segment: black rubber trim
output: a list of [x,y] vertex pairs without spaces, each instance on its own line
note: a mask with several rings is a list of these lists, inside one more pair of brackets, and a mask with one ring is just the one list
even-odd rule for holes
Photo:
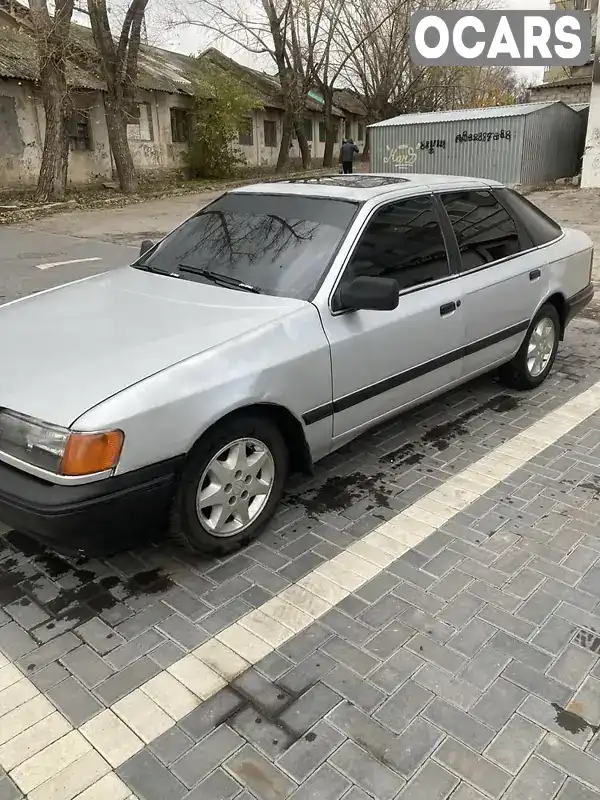
[[565,302],[565,309],[566,309],[564,325],[566,327],[572,319],[590,303],[593,298],[595,293],[593,285],[591,283],[582,290],[569,298]]
[[29,534],[45,542],[69,551],[102,554],[113,549],[122,549],[124,543],[150,539],[150,535],[166,524],[175,487],[175,483],[184,455],[120,475],[82,485],[64,485],[50,483],[0,462],[0,521],[12,528]]
[[529,326],[529,321],[523,321],[510,327],[463,347],[462,347],[364,388],[333,402],[325,404],[310,411],[303,415],[303,420],[306,425],[310,425],[359,404],[450,364],[463,358],[481,351],[527,330]]

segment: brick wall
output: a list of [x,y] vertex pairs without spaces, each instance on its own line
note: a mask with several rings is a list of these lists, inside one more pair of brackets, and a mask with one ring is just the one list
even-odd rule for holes
[[566,103],[589,103],[590,99],[591,85],[585,85],[581,86],[568,86],[535,88],[531,90],[529,98],[530,102],[557,101],[562,101]]

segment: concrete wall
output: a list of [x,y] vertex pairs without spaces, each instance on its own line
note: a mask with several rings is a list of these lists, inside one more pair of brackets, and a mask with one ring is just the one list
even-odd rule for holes
[[[41,98],[31,83],[9,79],[0,79],[0,187],[27,187],[36,185],[41,160],[45,128],[44,110]],[[136,96],[136,102],[142,104],[139,123],[128,125],[128,137],[134,162],[140,172],[161,172],[183,167],[187,144],[172,142],[171,121],[171,108],[191,108],[191,98],[185,95],[141,90]],[[70,148],[68,181],[75,185],[106,182],[113,180],[113,164],[110,151],[102,93],[95,91],[79,91],[73,93],[73,104],[87,115],[89,136],[89,149]],[[282,112],[276,108],[253,111],[253,141],[251,145],[238,145],[249,165],[276,166],[282,132]],[[325,144],[319,140],[319,123],[323,121],[322,115],[316,112],[307,112],[306,117],[312,120],[311,154],[314,160],[322,159]],[[360,118],[348,115],[350,134],[359,147],[363,148],[365,127]],[[276,135],[274,146],[266,146],[264,121],[274,121]],[[346,133],[345,121],[340,118],[337,144],[333,152],[336,159],[342,138]],[[298,143],[294,138],[290,152],[291,159],[301,159]],[[363,128],[359,132],[359,121]]]
[[[108,139],[108,135],[102,93],[95,92],[80,92],[73,95],[73,104],[86,113],[89,121],[88,126],[90,137],[90,150],[69,149],[68,182],[77,185],[103,182],[112,180],[112,161]],[[40,154],[43,146],[45,126],[43,105],[40,98],[38,105],[38,114],[40,121]]]
[[28,186],[34,177],[36,181],[39,170],[41,152],[39,148],[40,135],[35,97],[32,88],[17,81],[0,79],[0,186]]
[[[248,165],[276,166],[282,134],[283,117],[282,112],[277,109],[254,110],[252,117],[252,127],[253,139],[252,144],[245,144],[233,143],[243,154]],[[312,157],[315,161],[323,158],[325,143],[320,141],[319,126],[323,121],[323,116],[317,112],[307,111],[303,119],[310,119],[312,123],[312,136],[308,139]],[[350,135],[361,148],[364,146],[365,127],[363,119],[348,115],[351,125],[351,131]],[[276,126],[276,143],[274,147],[267,146],[265,142],[264,125],[265,121],[274,121]],[[345,134],[345,127],[344,120],[340,118],[338,122],[338,139],[334,149],[336,159],[342,139]],[[301,155],[297,139],[294,137],[290,151],[290,158],[295,159],[300,159]],[[358,120],[362,123],[362,138],[359,138]]]
[[[45,130],[45,118],[42,99],[31,83],[9,79],[0,81],[0,187],[33,187],[37,182],[41,160]],[[188,96],[159,92],[141,91],[135,99],[147,109],[152,125],[128,126],[128,137],[135,165],[141,172],[169,170],[182,166],[186,145],[172,142],[170,108],[175,107],[190,107],[190,100]],[[90,143],[89,149],[70,148],[68,179],[71,184],[77,185],[110,181],[113,177],[113,165],[110,151],[102,93],[94,91],[77,91],[72,96],[74,106],[87,114]]]

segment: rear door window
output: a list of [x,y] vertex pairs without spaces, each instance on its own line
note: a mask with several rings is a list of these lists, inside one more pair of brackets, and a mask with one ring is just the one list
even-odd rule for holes
[[462,271],[469,271],[518,254],[524,250],[529,249],[531,245],[520,232],[515,221],[494,195],[489,190],[467,190],[442,194],[441,199],[455,233],[461,257]]

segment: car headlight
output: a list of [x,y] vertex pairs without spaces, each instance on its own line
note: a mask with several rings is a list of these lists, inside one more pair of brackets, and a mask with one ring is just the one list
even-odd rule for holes
[[111,470],[116,464],[120,455],[124,438],[123,432],[119,430],[89,433],[75,432],[8,410],[0,410],[0,451],[19,459],[27,463],[58,475],[71,476],[82,476]]

